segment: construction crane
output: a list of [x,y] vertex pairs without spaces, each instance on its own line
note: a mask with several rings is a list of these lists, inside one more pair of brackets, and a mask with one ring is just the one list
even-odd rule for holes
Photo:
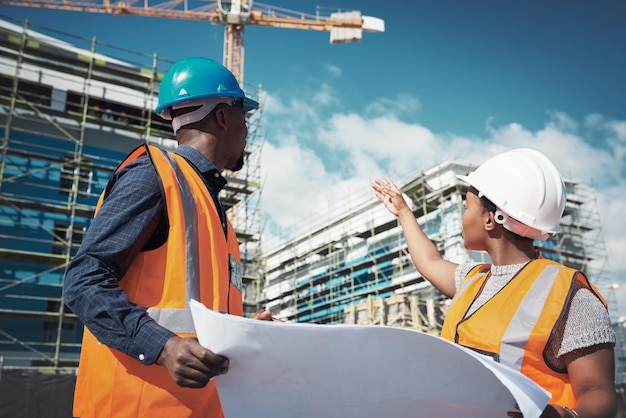
[[326,17],[298,12],[283,8],[257,3],[253,6],[253,0],[220,0],[209,2],[197,0],[170,0],[162,2],[143,0],[118,1],[102,0],[0,0],[0,4],[15,6],[85,12],[104,13],[118,15],[132,15],[206,21],[225,26],[224,38],[223,64],[231,70],[239,82],[243,85],[244,65],[244,27],[248,25],[267,26],[271,27],[325,31],[330,32],[330,43],[360,42],[363,32],[384,32],[385,27],[383,19],[361,15],[360,11],[335,12]]
[[[223,65],[232,71],[240,85],[244,86],[244,29],[246,25],[252,25],[294,29],[304,29],[330,32],[330,44],[356,42],[361,40],[363,32],[384,32],[385,26],[383,19],[361,15],[360,11],[335,12],[326,17],[298,12],[283,8],[257,3],[253,6],[253,0],[126,0],[0,0],[1,5],[70,11],[142,16],[204,21],[224,25]],[[238,177],[237,173],[232,173],[233,177]]]

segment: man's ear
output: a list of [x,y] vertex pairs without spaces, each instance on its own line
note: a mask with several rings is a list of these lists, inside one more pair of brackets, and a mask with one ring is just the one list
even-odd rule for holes
[[226,129],[227,125],[226,117],[226,113],[223,107],[220,106],[215,110],[214,115],[217,123],[220,128],[225,129]]

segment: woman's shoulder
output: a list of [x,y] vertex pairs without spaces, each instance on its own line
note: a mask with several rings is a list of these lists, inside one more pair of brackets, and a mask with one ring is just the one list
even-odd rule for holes
[[467,275],[476,267],[482,265],[488,266],[488,264],[480,263],[473,261],[472,262],[460,263],[457,267],[455,271],[455,287],[458,288],[460,284]]

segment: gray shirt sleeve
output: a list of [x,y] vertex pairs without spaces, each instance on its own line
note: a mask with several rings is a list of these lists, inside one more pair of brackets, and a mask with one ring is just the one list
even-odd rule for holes
[[456,269],[455,272],[455,286],[458,291],[461,281],[465,278],[472,268],[473,268],[480,263],[467,263],[459,264]]
[[557,330],[555,340],[549,342],[548,358],[551,364],[560,368],[564,367],[562,356],[576,350],[606,343],[615,344],[616,340],[615,334],[610,322],[610,317],[607,310],[600,300],[587,288],[579,286],[576,290],[564,319]]

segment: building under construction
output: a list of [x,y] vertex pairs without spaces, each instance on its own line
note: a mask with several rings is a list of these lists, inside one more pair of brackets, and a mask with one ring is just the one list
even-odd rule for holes
[[[304,227],[299,236],[264,253],[265,267],[264,295],[269,309],[290,321],[330,324],[342,323],[375,324],[410,327],[426,332],[439,333],[449,301],[422,277],[412,263],[400,225],[372,193],[350,207],[348,202],[341,206],[342,212],[333,217],[320,213],[319,218],[328,220],[314,227]],[[449,160],[422,172],[404,183],[401,188],[423,230],[436,246],[444,258],[460,263],[473,261],[489,262],[487,253],[465,251],[461,234],[462,199],[468,187],[455,176],[468,174],[476,168],[467,163]],[[590,185],[566,178],[567,203],[561,222],[561,233],[544,241],[536,241],[543,256],[584,272],[601,291],[609,303],[613,321],[617,320],[616,301],[601,230],[601,224],[594,190]],[[623,327],[619,327],[617,355],[619,382],[625,379],[624,363]]]
[[[167,149],[177,146],[170,124],[154,114],[160,77],[172,63],[156,56],[134,53],[90,39],[83,39],[18,22],[0,21],[0,124],[2,139],[0,166],[0,368],[32,366],[76,366],[82,334],[82,326],[71,312],[66,311],[62,302],[62,285],[65,270],[90,224],[97,200],[112,173],[128,152],[146,142]],[[239,173],[225,173],[229,182],[221,197],[240,239],[245,286],[244,295],[246,312],[255,312],[260,289],[259,250],[260,222],[259,194],[260,122],[261,111],[250,115],[246,166]],[[248,94],[258,99],[259,89],[249,89]]]
[[[35,369],[76,370],[83,325],[62,304],[62,286],[65,269],[78,248],[91,221],[96,203],[114,169],[129,151],[146,142],[171,150],[177,145],[169,125],[154,115],[159,80],[172,62],[157,56],[136,53],[92,39],[85,39],[22,22],[0,21],[0,132],[2,139],[0,162],[0,383],[5,400],[12,397],[16,403],[29,384],[23,374],[12,378],[7,371]],[[411,327],[427,332],[438,333],[449,302],[422,278],[412,265],[398,222],[371,194],[334,216],[321,216],[324,222],[305,229],[295,238],[261,252],[260,172],[259,165],[262,142],[261,108],[250,116],[247,161],[241,173],[225,173],[230,183],[222,196],[239,237],[244,271],[244,302],[247,315],[263,305],[285,320],[297,322],[376,324]],[[458,262],[482,260],[483,254],[465,252],[460,231],[464,185],[455,178],[472,170],[471,164],[450,160],[423,172],[404,182],[402,188],[424,230],[445,257]],[[543,255],[584,271],[604,293],[612,307],[616,306],[609,289],[612,284],[593,187],[573,180],[567,180],[568,201],[560,235],[539,244]],[[624,350],[618,348],[618,381],[624,382]],[[246,85],[247,94],[258,99],[260,90]],[[24,411],[35,406],[25,401],[14,409]],[[55,416],[36,412],[24,416]]]

